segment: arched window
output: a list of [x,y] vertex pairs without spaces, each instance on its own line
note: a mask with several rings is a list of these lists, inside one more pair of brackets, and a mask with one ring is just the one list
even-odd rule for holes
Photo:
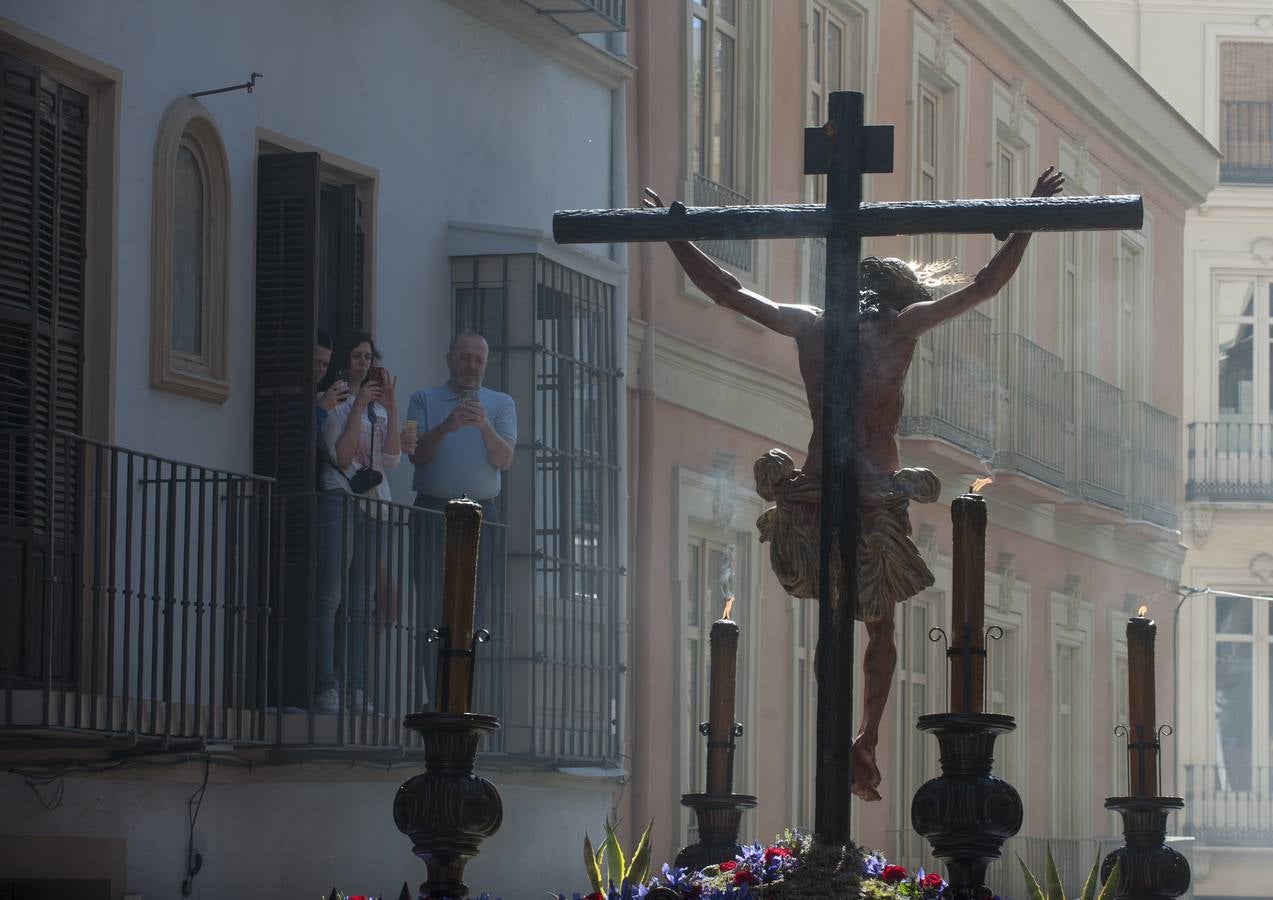
[[167,109],[156,141],[152,247],[151,385],[215,403],[224,402],[229,392],[226,358],[229,200],[228,164],[223,143],[207,110],[194,99],[182,98]]

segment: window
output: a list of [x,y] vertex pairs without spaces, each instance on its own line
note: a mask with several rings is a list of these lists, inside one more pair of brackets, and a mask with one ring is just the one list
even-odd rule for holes
[[[944,200],[957,196],[962,187],[962,148],[965,144],[967,107],[966,86],[969,80],[970,59],[954,40],[953,19],[949,14],[940,14],[934,22],[916,12],[914,16],[914,42],[916,50],[912,82],[914,103],[912,158],[913,197],[920,200]],[[959,239],[955,235],[922,234],[911,237],[912,256],[923,262],[958,257]]]
[[1217,386],[1216,403],[1220,421],[1266,423],[1273,419],[1273,370],[1270,366],[1270,350],[1273,343],[1273,275],[1244,275],[1217,273],[1213,289],[1216,336],[1215,378]]
[[[917,731],[916,724],[920,716],[947,710],[948,706],[942,693],[946,681],[940,656],[940,645],[928,639],[930,628],[943,624],[943,598],[939,592],[930,590],[897,607],[896,620],[898,654],[896,699],[893,703],[896,710],[897,760],[901,777],[896,782],[896,797],[899,804],[898,821],[909,822],[910,799],[921,785],[937,774],[937,741],[931,736]],[[897,858],[922,860],[926,868],[932,868],[931,852],[926,841],[906,827],[898,836]]]
[[1267,787],[1269,767],[1273,762],[1273,601],[1219,594],[1214,597],[1215,665],[1215,789],[1226,791],[1252,791]]
[[[710,633],[713,622],[721,617],[726,600],[732,595],[735,600],[731,618],[741,623],[755,623],[756,619],[746,604],[750,595],[746,585],[747,567],[740,564],[740,544],[730,540],[736,536],[694,522],[685,550],[687,565],[685,582],[684,637],[685,708],[693,731],[681,779],[681,793],[704,791],[707,755],[706,738],[697,732],[698,725],[707,721],[711,658]],[[750,703],[757,666],[754,658],[749,659],[745,642],[740,639],[735,704],[735,720],[743,723]],[[758,740],[759,723],[747,722],[743,725],[751,738],[738,742],[735,753],[733,792],[751,793],[748,777],[747,752]],[[697,824],[693,814],[683,815],[687,845],[698,840]]]
[[[758,132],[757,112],[763,97],[762,86],[756,83],[760,13],[768,14],[768,9],[756,6],[755,0],[690,0],[688,29],[689,111],[691,194],[696,207],[749,204],[757,194],[759,171],[755,139]],[[712,256],[752,277],[755,273],[754,247],[750,241],[705,241],[699,245]]]
[[1052,669],[1051,715],[1052,737],[1052,828],[1056,837],[1082,837],[1088,835],[1093,822],[1091,744],[1092,605],[1076,594],[1067,595],[1052,593],[1051,657]]
[[1146,267],[1145,262],[1146,246],[1143,238],[1133,233],[1121,233],[1118,242],[1118,295],[1119,299],[1118,344],[1119,351],[1118,384],[1129,402],[1147,399],[1147,370],[1149,359],[1148,341],[1152,330],[1148,327],[1146,304]]
[[[1127,613],[1120,610],[1111,610],[1108,617],[1111,638],[1110,653],[1111,670],[1112,674],[1109,699],[1111,720],[1108,724],[1108,733],[1112,735],[1119,726],[1130,727],[1129,692],[1129,674],[1126,635]],[[1116,735],[1111,745],[1110,764],[1110,783],[1108,796],[1126,796],[1128,791],[1128,739]],[[1111,812],[1108,825],[1116,834],[1121,824],[1121,818]],[[1125,606],[1134,607],[1140,603],[1140,599],[1129,595]]]
[[819,613],[817,601],[792,598],[793,611],[794,663],[792,714],[793,753],[792,780],[792,821],[795,826],[812,831],[814,825],[816,752],[816,723],[817,683],[813,666],[815,655]]
[[[1056,237],[1060,242],[1060,266],[1059,277],[1060,343],[1058,354],[1064,359],[1066,371],[1079,372],[1088,371],[1094,356],[1092,344],[1096,332],[1091,323],[1099,320],[1092,308],[1093,299],[1098,295],[1098,274],[1096,263],[1098,245],[1096,233],[1064,232]],[[1066,174],[1066,195],[1079,195],[1099,193],[1100,175],[1089,162],[1090,156],[1085,139],[1078,138],[1073,144],[1062,141],[1059,166]]]
[[[1036,167],[1035,150],[1038,134],[1038,119],[1029,109],[1025,92],[1025,81],[1017,80],[1009,86],[996,81],[992,87],[993,122],[991,136],[994,158],[992,174],[994,197],[1018,197],[1027,195],[1032,187]],[[1032,283],[1033,261],[1032,242],[1018,272],[989,304],[996,333],[1031,335],[1033,322],[1032,304],[1027,301]],[[996,239],[992,249],[998,249],[999,243]]]
[[[506,527],[508,595],[529,598],[510,610],[503,652],[510,705],[502,730],[507,753],[607,765],[621,759],[620,572],[617,421],[620,415],[619,354],[615,347],[615,286],[538,253],[530,252],[451,257],[453,332],[469,328],[483,333],[490,347],[487,386],[512,394],[520,423],[519,447],[500,498]],[[494,231],[497,240],[513,241]]]
[[1220,46],[1219,145],[1223,155],[1220,173],[1221,183],[1267,185],[1273,182],[1273,41],[1223,41]]
[[182,98],[169,107],[160,125],[155,151],[152,224],[152,301],[150,374],[152,386],[215,403],[224,402],[229,393],[227,362],[229,190],[228,160],[219,133],[207,110],[195,99]]

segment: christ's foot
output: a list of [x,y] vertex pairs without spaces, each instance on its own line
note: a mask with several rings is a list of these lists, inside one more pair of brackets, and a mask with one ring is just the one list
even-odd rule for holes
[[875,740],[869,739],[864,735],[860,735],[853,741],[852,760],[852,771],[853,777],[852,794],[865,801],[877,801],[883,798],[877,789],[883,779],[876,763],[875,750]]

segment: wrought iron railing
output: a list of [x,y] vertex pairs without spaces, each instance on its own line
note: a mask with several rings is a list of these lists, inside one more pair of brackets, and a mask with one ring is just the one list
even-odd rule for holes
[[138,751],[143,744],[174,750],[207,742],[261,743],[266,741],[267,648],[270,644],[268,526],[271,480],[166,459],[61,432],[38,431],[0,434],[0,459],[5,464],[0,500],[0,531],[5,585],[0,601],[0,728],[21,729],[40,741],[94,736],[112,749]]
[[1224,156],[1220,169],[1220,182],[1242,184],[1273,184],[1273,101],[1222,100],[1220,111],[1220,148]]
[[1001,400],[996,425],[994,465],[996,469],[1019,472],[1054,486],[1063,487],[1066,477],[1065,438],[1068,415],[1063,360],[1019,334],[1003,333],[991,335],[995,364],[999,375]]
[[[702,250],[717,259],[749,275],[754,275],[754,243],[746,240],[715,240],[697,242]],[[752,202],[748,197],[724,185],[718,183],[696,172],[693,177],[693,205],[714,207],[746,205]]]
[[906,381],[906,405],[898,433],[903,436],[929,436],[942,439],[986,459],[990,458],[994,437],[995,376],[990,341],[991,318],[973,309],[925,334],[920,341]]
[[1273,766],[1185,765],[1185,775],[1183,824],[1184,834],[1194,836],[1200,844],[1211,846],[1273,848]]
[[1123,391],[1090,373],[1082,372],[1069,372],[1071,420],[1074,424],[1070,479],[1067,489],[1072,496],[1119,510],[1126,509],[1127,499],[1125,473],[1126,467],[1126,453],[1122,413]]
[[1174,528],[1177,522],[1178,458],[1177,418],[1145,402],[1129,402],[1125,406],[1130,443],[1130,460],[1128,472],[1128,518],[1146,521],[1168,528]]
[[580,0],[583,5],[608,19],[622,29],[626,24],[626,10],[627,0]]
[[[275,761],[366,756],[395,758],[419,750],[419,738],[401,727],[403,715],[428,708],[435,681],[437,646],[428,635],[440,623],[444,533],[442,513],[334,492],[274,495],[272,481],[159,457],[63,433],[0,434],[0,549],[4,582],[0,597],[0,732],[22,730],[33,752],[75,737],[98,749],[195,751],[210,743],[268,748]],[[484,521],[479,557],[477,622],[492,638],[478,649],[472,709],[500,717],[504,727],[482,745],[482,753],[530,762],[605,764],[618,758],[621,677],[616,576],[583,547],[562,558],[535,557],[540,587],[510,615],[505,525]],[[544,591],[554,570],[570,591]]]
[[1245,422],[1196,422],[1188,425],[1188,477],[1185,499],[1203,501],[1256,502],[1273,502],[1273,424]]

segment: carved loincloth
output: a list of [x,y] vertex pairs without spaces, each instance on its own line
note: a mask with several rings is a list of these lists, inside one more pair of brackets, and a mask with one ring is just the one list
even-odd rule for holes
[[[892,605],[905,601],[933,584],[935,579],[910,537],[911,529],[907,511],[909,500],[929,504],[938,498],[941,483],[928,469],[904,468],[877,483],[859,485],[860,529],[857,545],[857,593],[856,618],[867,622],[879,620]],[[797,598],[818,598],[821,510],[821,479],[797,468],[788,453],[773,449],[754,464],[757,493],[776,504],[762,513],[757,522],[761,541],[770,543],[771,566],[786,592]],[[843,568],[837,552],[831,558],[833,611],[838,615],[843,593]]]

